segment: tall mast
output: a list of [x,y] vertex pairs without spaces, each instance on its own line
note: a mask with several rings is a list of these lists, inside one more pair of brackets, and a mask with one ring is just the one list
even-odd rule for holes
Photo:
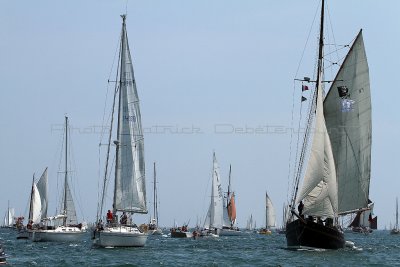
[[320,30],[319,47],[318,60],[317,79],[316,81],[317,89],[319,89],[319,85],[321,81],[323,72],[323,58],[324,34],[324,0],[322,0],[321,9],[321,13]]
[[266,217],[266,230],[268,227],[268,204],[267,206],[268,200],[268,195],[266,191],[266,195],[265,199],[266,203],[265,201],[266,205],[265,203],[266,207],[265,205],[266,209],[265,207],[266,216],[265,219]]
[[[318,85],[322,82],[323,70],[323,48],[324,44],[323,40],[324,30],[324,0],[322,0],[321,8],[320,31],[319,41],[318,64],[317,71],[316,90],[317,90],[315,99],[316,103],[316,108],[318,108],[317,106],[318,94],[320,89],[323,89]],[[291,201],[291,205],[290,205],[292,212],[295,208],[295,204],[297,196],[298,191],[298,187],[300,179],[300,171],[297,172],[295,183],[296,185],[294,195],[293,193],[293,198]],[[309,125],[310,125],[311,116],[309,116],[304,140],[306,140],[307,137],[310,129]],[[299,171],[302,166],[303,160],[302,158],[304,154],[302,153],[301,157],[300,155]],[[305,150],[306,142],[304,142],[303,145],[302,151],[306,151]]]
[[156,225],[158,225],[157,210],[157,200],[156,183],[156,163],[154,162],[153,166],[154,174],[154,178],[153,193],[153,214],[155,220],[156,218]]
[[28,219],[28,224],[32,219],[33,221],[33,208],[32,206],[34,190],[34,183],[35,175],[33,174],[32,186],[31,190],[30,205]]
[[116,207],[117,185],[117,178],[118,168],[120,168],[120,164],[119,163],[120,159],[119,155],[120,137],[120,113],[122,101],[122,95],[121,90],[123,82],[122,79],[123,79],[123,75],[122,70],[123,66],[122,65],[125,60],[125,50],[126,26],[125,22],[126,18],[126,15],[121,15],[123,21],[121,37],[120,58],[120,68],[119,89],[119,93],[118,114],[117,139],[115,143],[116,147],[116,159],[115,170],[114,189],[113,210],[113,214],[115,214],[117,210]]
[[396,198],[396,229],[398,229],[398,198]]
[[230,163],[229,174],[229,181],[228,185],[227,200],[227,207],[228,207],[230,199],[230,195],[231,181],[231,165]]
[[[65,172],[64,191],[64,201],[63,206],[64,214],[66,217],[67,213],[67,191],[68,173],[68,118],[69,117],[65,116]],[[63,219],[63,225],[66,226],[67,219],[65,216]]]
[[10,213],[9,200],[8,201],[7,216],[7,226],[9,226],[10,218]]

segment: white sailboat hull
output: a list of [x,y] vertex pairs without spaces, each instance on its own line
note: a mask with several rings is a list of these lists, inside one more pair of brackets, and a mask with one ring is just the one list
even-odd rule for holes
[[238,230],[232,229],[219,229],[219,236],[237,236],[242,235],[242,232]]
[[102,247],[141,247],[145,246],[147,239],[148,235],[139,231],[136,227],[120,226],[122,227],[111,227],[100,231],[96,231],[93,242],[94,245]]
[[60,226],[53,230],[31,230],[28,232],[29,238],[30,239],[34,242],[79,242],[83,240],[87,232],[84,230],[80,229],[77,227],[68,227]]

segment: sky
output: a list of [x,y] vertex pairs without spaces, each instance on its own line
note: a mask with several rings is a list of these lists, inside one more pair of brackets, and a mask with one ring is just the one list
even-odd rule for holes
[[[38,178],[45,167],[49,167],[50,202],[49,213],[55,213],[60,196],[62,124],[67,113],[72,127],[71,142],[73,146],[73,181],[79,214],[91,223],[95,220],[102,169],[98,162],[104,161],[104,147],[99,145],[103,113],[109,114],[106,98],[111,89],[107,79],[114,80],[113,67],[121,29],[121,14],[127,13],[127,28],[140,101],[144,132],[148,206],[152,210],[153,161],[157,164],[160,224],[166,226],[189,221],[191,226],[204,219],[210,201],[212,156],[215,151],[221,170],[223,188],[227,188],[229,165],[232,164],[232,185],[236,195],[238,225],[243,228],[251,214],[259,226],[265,223],[264,198],[266,190],[275,206],[278,224],[282,222],[282,206],[287,199],[294,160],[290,150],[292,105],[297,116],[301,86],[294,79],[314,75],[318,21],[313,22],[318,10],[319,0],[289,1],[251,0],[187,1],[183,0],[115,1],[58,1],[42,0],[36,1],[0,0],[0,76],[1,86],[0,109],[0,180],[0,213],[6,212],[8,199],[18,214],[26,214],[33,172]],[[370,71],[372,102],[372,165],[370,197],[374,202],[379,228],[389,227],[394,221],[396,197],[400,195],[400,182],[397,174],[400,122],[397,110],[400,93],[396,80],[400,58],[397,53],[400,40],[399,1],[337,0],[327,2],[329,12],[327,22],[337,44],[349,44],[362,27]],[[136,215],[136,222],[147,222],[150,215]]]

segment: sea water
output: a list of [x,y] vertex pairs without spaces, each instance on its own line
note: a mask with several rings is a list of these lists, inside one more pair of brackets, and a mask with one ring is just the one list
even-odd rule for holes
[[286,240],[285,235],[274,233],[270,235],[261,235],[254,233],[246,233],[241,236],[232,236],[215,238],[191,239],[171,238],[167,235],[159,236],[149,236],[146,246],[141,248],[93,248],[89,232],[86,239],[78,243],[62,243],[40,242],[34,243],[28,240],[16,240],[16,231],[9,229],[0,229],[0,242],[8,256],[7,261],[10,266],[389,266],[400,265],[400,235],[390,235],[389,231],[379,230],[367,235],[352,233],[346,233],[346,240],[354,242],[355,247],[336,250],[308,250],[294,251],[286,249]]

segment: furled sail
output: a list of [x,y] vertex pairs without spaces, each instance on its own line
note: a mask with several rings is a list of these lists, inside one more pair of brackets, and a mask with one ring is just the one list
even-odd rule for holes
[[266,228],[275,227],[276,227],[276,216],[274,207],[272,201],[269,197],[267,193],[266,194]]
[[371,166],[371,140],[372,134],[371,111],[371,101],[369,75],[369,71],[364,44],[363,42],[362,31],[360,31],[348,53],[324,101],[324,113],[336,166],[338,186],[338,212],[341,213],[367,207],[368,203]]
[[325,217],[334,217],[337,212],[337,191],[336,174],[334,162],[330,140],[326,128],[323,109],[322,90],[322,73],[320,73],[319,83],[317,86],[317,99],[315,119],[315,128],[310,155],[302,187],[299,194],[297,196],[297,202],[303,201],[304,205],[303,213],[309,215]]
[[48,169],[46,168],[41,176],[39,180],[36,184],[38,190],[40,195],[41,205],[41,219],[43,219],[47,217],[48,201]]
[[128,39],[126,30],[125,17],[123,17],[123,25],[121,41],[121,63],[120,84],[118,128],[117,154],[114,204],[116,210],[133,212],[138,213],[147,213],[146,200],[145,177],[144,144],[138,95],[135,82],[132,62],[128,43]]

